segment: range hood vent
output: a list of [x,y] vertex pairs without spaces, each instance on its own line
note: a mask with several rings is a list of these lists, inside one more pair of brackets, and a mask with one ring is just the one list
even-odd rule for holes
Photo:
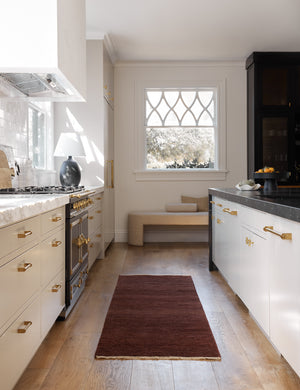
[[60,85],[55,76],[51,74],[37,73],[0,73],[0,77],[23,94],[29,97],[42,96],[68,95],[67,91]]

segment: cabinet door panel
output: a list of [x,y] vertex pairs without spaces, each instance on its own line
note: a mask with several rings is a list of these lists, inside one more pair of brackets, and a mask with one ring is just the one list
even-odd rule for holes
[[274,255],[271,260],[270,273],[270,334],[271,340],[285,358],[298,374],[300,374],[300,263],[299,259],[300,247],[300,224],[277,217],[275,217],[273,229],[280,233],[292,233],[292,240],[284,240],[269,232],[270,240],[274,249]]
[[288,69],[281,67],[273,67],[271,68],[264,68],[262,72],[262,104],[268,106],[283,106],[288,104]]

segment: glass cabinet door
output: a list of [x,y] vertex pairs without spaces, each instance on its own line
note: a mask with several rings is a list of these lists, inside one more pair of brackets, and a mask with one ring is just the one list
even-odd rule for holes
[[262,154],[263,166],[269,166],[274,167],[277,171],[281,172],[288,171],[288,117],[264,117],[262,120]]
[[288,69],[280,67],[264,67],[262,71],[262,104],[265,106],[287,106],[289,102],[288,101]]
[[297,66],[296,69],[296,77],[295,88],[296,86],[295,92],[296,106],[299,111],[300,109],[300,66]]

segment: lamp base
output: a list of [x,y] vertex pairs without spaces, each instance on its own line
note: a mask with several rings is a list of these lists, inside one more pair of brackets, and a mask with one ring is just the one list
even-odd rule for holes
[[72,156],[69,156],[67,160],[62,163],[60,170],[60,181],[63,186],[78,186],[80,182],[81,178],[81,174],[80,169],[78,164],[74,159],[73,161]]

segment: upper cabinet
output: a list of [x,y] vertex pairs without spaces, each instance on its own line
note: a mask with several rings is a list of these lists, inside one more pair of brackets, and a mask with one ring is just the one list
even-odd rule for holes
[[114,103],[114,72],[113,65],[110,58],[109,54],[105,46],[103,44],[103,93],[105,98],[109,104],[113,107]]
[[281,185],[294,184],[300,184],[300,52],[254,52],[248,58],[246,62],[247,75],[248,111],[248,177],[253,177],[253,172],[265,166],[272,166],[281,173],[280,181]]
[[85,14],[85,0],[9,0],[1,9],[0,40],[1,53],[0,66],[0,98],[12,97],[21,99],[63,101],[84,101],[86,97],[86,59]]

